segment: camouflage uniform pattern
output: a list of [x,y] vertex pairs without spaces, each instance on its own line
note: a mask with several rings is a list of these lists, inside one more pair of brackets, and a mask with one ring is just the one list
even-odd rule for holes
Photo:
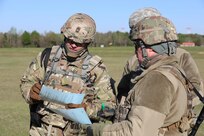
[[147,45],[151,45],[160,43],[170,41],[175,41],[178,39],[175,26],[174,25],[171,21],[164,17],[160,16],[153,16],[145,18],[138,22],[134,28],[132,28],[130,36],[131,41],[132,40],[140,39]]
[[157,9],[150,7],[145,7],[147,8],[143,8],[136,10],[138,11],[133,12],[129,18],[129,26],[131,29],[135,27],[135,23],[136,24],[143,19],[147,17],[154,16],[160,16],[161,14]]
[[[111,117],[101,117],[97,114],[101,112],[102,103],[106,108],[111,109],[109,110],[114,111],[115,107],[115,96],[110,81],[110,77],[107,73],[106,68],[102,61],[100,57],[96,56],[92,56],[88,63],[88,67],[89,71],[88,72],[89,82],[85,83],[83,79],[76,75],[81,75],[83,62],[88,54],[88,51],[74,62],[68,62],[65,56],[65,50],[63,49],[60,59],[57,63],[57,67],[56,72],[51,74],[49,78],[45,83],[48,86],[60,91],[66,91],[76,93],[85,93],[85,97],[83,103],[87,104],[86,111],[92,122],[99,122],[103,119],[108,121]],[[44,103],[38,105],[37,112],[41,118],[41,127],[37,127],[33,124],[30,130],[30,135],[46,135],[49,133],[54,136],[59,132],[64,135],[85,135],[85,132],[80,128],[78,124],[63,118],[62,116],[49,111],[49,108],[64,108],[66,106],[46,101],[42,102]],[[21,86],[20,84],[22,94],[25,99],[30,105],[34,103],[30,100],[29,93],[30,89],[35,83],[43,80],[45,75],[44,67],[40,65],[40,60],[41,52],[34,60],[33,60],[21,79]],[[59,46],[53,46],[50,56],[50,61],[56,52],[56,51]],[[51,63],[49,60],[47,68],[47,73],[51,68]],[[62,72],[65,71],[65,73]]]
[[66,21],[66,23],[62,26],[61,31],[65,37],[74,41],[74,42],[81,43],[89,43],[93,41],[96,31],[96,27],[95,22],[91,17],[83,13],[77,13],[73,15]]

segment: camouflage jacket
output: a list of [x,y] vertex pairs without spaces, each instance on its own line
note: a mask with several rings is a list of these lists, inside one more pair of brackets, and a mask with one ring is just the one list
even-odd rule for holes
[[[87,73],[88,82],[87,83],[81,78],[83,66],[83,62],[89,53],[87,52],[80,58],[75,61],[71,62],[68,61],[65,54],[65,50],[63,49],[60,59],[57,61],[57,65],[56,72],[51,74],[45,84],[51,87],[56,89],[76,93],[85,93],[85,97],[83,103],[87,104],[86,111],[91,120],[94,121],[99,122],[100,120],[99,114],[101,110],[102,105],[105,105],[105,107],[114,111],[115,107],[115,97],[113,89],[111,85],[111,79],[107,72],[106,68],[101,58],[97,56],[93,56],[89,59],[86,73]],[[41,66],[40,58],[41,56],[41,51],[38,55],[31,63],[23,75],[20,86],[22,94],[27,103],[31,105],[33,104],[29,96],[30,88],[37,82],[43,81],[47,72],[51,69],[51,60],[56,53],[56,51],[59,46],[53,46],[51,52],[46,71],[45,70],[43,65]],[[39,104],[36,112],[42,116],[41,120],[46,123],[62,128],[64,128],[69,121],[65,119],[61,116],[47,110],[47,107],[56,107],[65,108],[65,106],[54,103],[49,102],[44,100],[43,104]]]

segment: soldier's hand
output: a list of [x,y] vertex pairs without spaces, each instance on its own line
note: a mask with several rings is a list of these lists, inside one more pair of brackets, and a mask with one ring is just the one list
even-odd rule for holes
[[104,128],[106,124],[104,123],[95,123],[91,124],[91,125],[87,127],[86,131],[88,136],[101,135],[102,135],[103,131],[103,127]]
[[40,101],[41,99],[39,95],[41,90],[42,86],[40,83],[36,83],[31,87],[30,92],[30,98],[34,101]]

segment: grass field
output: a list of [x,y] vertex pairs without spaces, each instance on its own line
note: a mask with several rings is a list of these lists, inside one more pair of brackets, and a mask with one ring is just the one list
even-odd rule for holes
[[[29,127],[29,115],[28,106],[25,102],[21,95],[19,87],[20,79],[23,73],[32,59],[32,58],[36,56],[39,51],[44,50],[39,48],[1,48],[0,51],[0,136],[27,136]],[[108,47],[106,48],[90,48],[90,52],[93,54],[96,54],[102,57],[107,67],[110,74],[116,81],[116,86],[120,79],[124,64],[129,57],[133,55],[134,51],[133,52],[133,47]],[[204,48],[200,47],[195,47],[191,48],[185,48],[191,52],[199,68],[201,74],[204,79]],[[198,133],[197,136],[203,136],[204,132],[204,126],[203,124]]]

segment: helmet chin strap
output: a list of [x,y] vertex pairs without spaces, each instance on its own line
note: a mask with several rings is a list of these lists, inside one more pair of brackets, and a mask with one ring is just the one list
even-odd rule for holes
[[142,54],[143,60],[140,64],[140,67],[144,69],[148,68],[151,64],[152,63],[154,63],[158,58],[159,55],[160,57],[160,54],[157,54],[153,56],[149,57],[148,58],[148,53],[144,44],[142,41],[139,41],[138,43],[142,50]]
[[140,45],[138,46],[140,46],[142,50],[142,54],[143,60],[140,64],[140,65],[142,68],[146,68],[147,63],[151,60],[148,58],[148,56],[144,43],[141,41],[140,41],[136,43]]

